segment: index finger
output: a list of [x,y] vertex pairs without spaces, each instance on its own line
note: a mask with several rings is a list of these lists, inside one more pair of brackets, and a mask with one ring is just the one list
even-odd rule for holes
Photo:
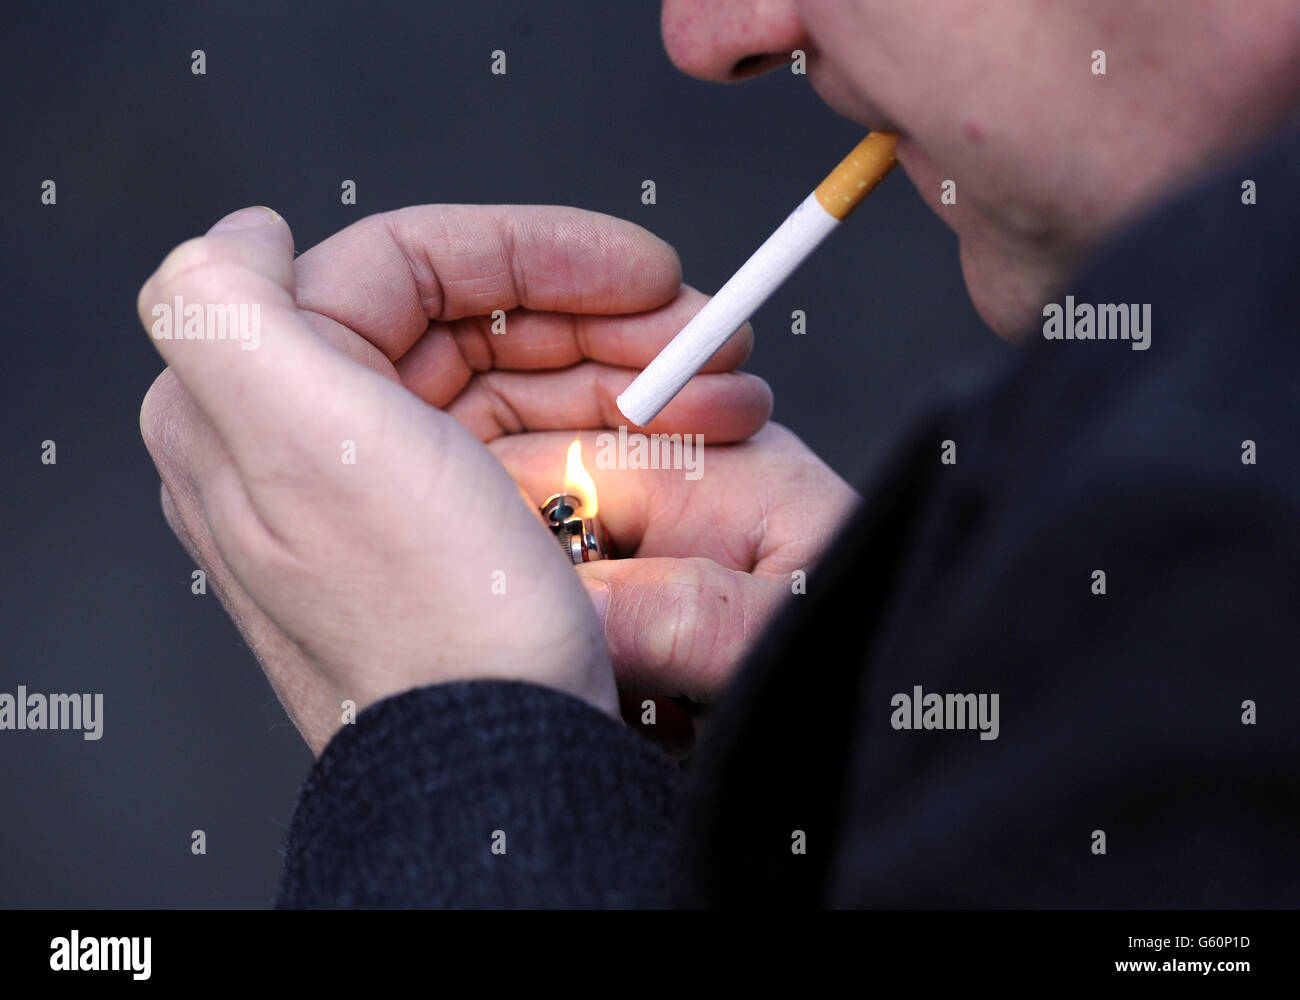
[[[293,235],[284,219],[265,207],[254,207],[235,212],[218,222],[205,236],[186,241],[171,251],[140,289],[136,311],[159,353],[197,402],[243,471],[283,469],[291,457],[305,452],[319,458],[337,448],[336,439],[355,437],[359,414],[381,420],[384,408],[375,399],[392,385],[371,369],[353,361],[314,332],[294,305]],[[334,433],[341,420],[352,424],[350,434]],[[320,400],[335,401],[334,407],[321,407]]]
[[440,323],[522,307],[534,311],[614,315],[639,312],[661,306],[676,295],[681,284],[681,264],[673,247],[639,226],[608,215],[560,206],[425,205],[406,208],[365,218],[314,247],[295,261],[298,307],[326,315],[372,341],[391,361],[402,357],[435,321]]

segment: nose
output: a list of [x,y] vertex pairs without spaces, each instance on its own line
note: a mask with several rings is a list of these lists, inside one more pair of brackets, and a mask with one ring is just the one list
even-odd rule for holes
[[670,59],[682,71],[698,78],[720,82],[734,82],[761,74],[789,62],[794,49],[809,49],[810,42],[801,25],[791,0],[664,0],[661,15],[662,36]]

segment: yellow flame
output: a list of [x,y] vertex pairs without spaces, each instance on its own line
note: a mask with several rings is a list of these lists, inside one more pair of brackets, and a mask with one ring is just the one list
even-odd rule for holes
[[584,502],[584,508],[582,512],[584,517],[595,517],[598,508],[596,488],[594,482],[582,464],[580,440],[574,440],[568,450],[564,483],[566,492],[575,495]]

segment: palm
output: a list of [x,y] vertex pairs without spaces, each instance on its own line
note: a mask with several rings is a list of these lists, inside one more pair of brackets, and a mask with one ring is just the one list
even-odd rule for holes
[[[572,210],[441,208],[427,205],[358,224],[298,258],[298,301],[315,328],[347,353],[454,417],[495,454],[535,503],[559,489],[569,441],[582,436],[586,456],[595,455],[595,434],[624,422],[614,398],[706,300],[680,282],[675,260],[633,227],[589,239],[592,216]],[[603,472],[587,462],[600,490],[602,516],[618,554],[637,558],[583,568],[584,576],[608,580],[639,613],[606,617],[611,652],[626,680],[708,696],[719,688],[790,587],[791,574],[812,565],[855,495],[790,433],[773,427],[746,442],[766,422],[771,396],[761,380],[733,371],[751,350],[752,334],[747,328],[731,340],[646,431],[702,434],[708,445],[705,474],[690,482],[679,472]],[[510,247],[517,260],[504,268],[489,238],[477,254],[433,253],[439,232],[461,233],[488,212],[489,236]],[[725,597],[736,614],[723,619],[711,610],[711,596]],[[691,631],[718,633],[721,638],[703,644]],[[358,275],[357,251],[364,244],[366,268]]]

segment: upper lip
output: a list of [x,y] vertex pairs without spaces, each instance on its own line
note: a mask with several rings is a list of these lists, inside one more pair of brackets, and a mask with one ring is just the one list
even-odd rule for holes
[[898,132],[899,128],[870,103],[855,94],[851,94],[841,85],[839,77],[827,71],[820,59],[814,54],[810,54],[808,69],[809,80],[813,88],[826,104],[839,114],[861,124],[874,131]]

